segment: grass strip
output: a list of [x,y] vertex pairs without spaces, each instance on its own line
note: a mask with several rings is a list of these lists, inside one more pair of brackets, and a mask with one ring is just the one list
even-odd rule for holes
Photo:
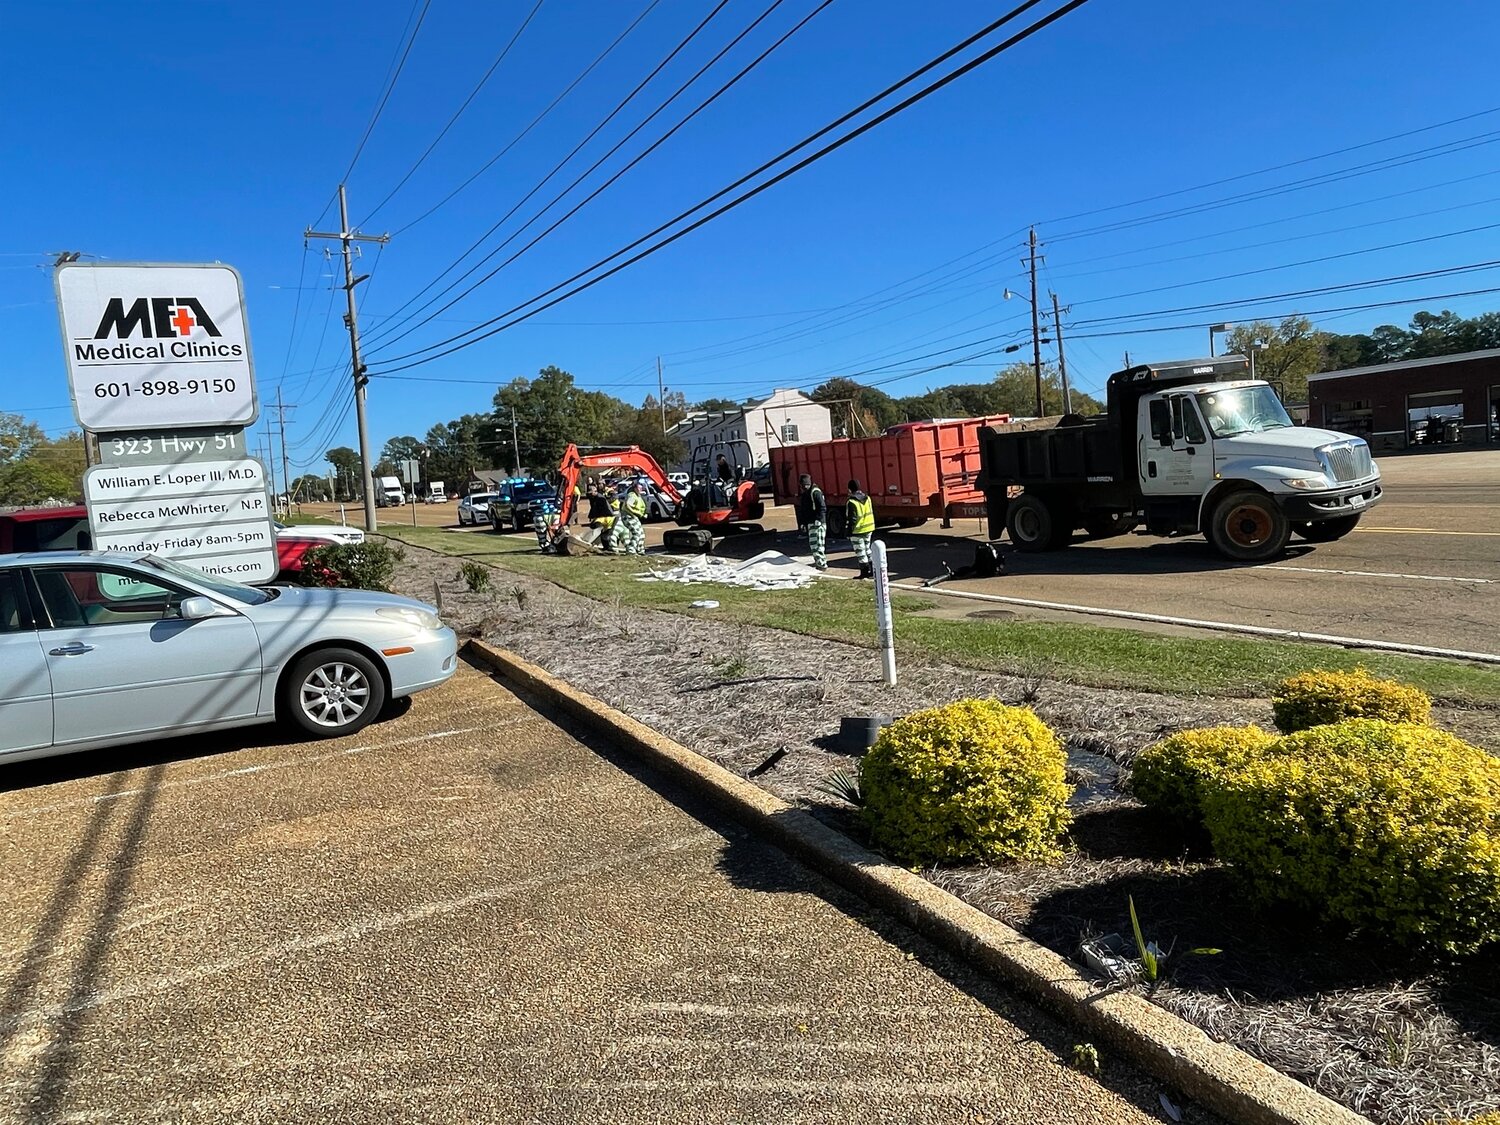
[[[1500,707],[1500,670],[1468,663],[1255,638],[1178,636],[1110,626],[1034,620],[948,620],[923,615],[935,602],[899,592],[893,602],[898,652],[994,672],[1027,675],[1044,670],[1051,678],[1100,687],[1225,697],[1264,697],[1281,678],[1303,671],[1363,667],[1376,674],[1419,686],[1439,701]],[[451,555],[492,563],[598,600],[737,623],[763,626],[868,647],[877,643],[870,585],[848,581],[820,581],[803,590],[758,592],[733,587],[636,582],[632,577],[663,560],[604,556],[575,558],[540,555],[532,536],[449,532],[437,528],[382,528],[394,538]],[[708,597],[720,603],[718,610],[693,610],[688,603]]]

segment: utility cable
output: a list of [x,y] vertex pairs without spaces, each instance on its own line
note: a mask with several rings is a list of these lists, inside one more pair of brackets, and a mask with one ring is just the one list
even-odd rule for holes
[[[619,169],[545,229],[474,284],[431,314],[397,335],[387,338],[382,345],[386,347],[421,327],[461,301],[535,246],[647,157],[755,69],[817,15],[831,5],[834,0],[822,0],[818,5],[650,145]],[[658,114],[716,64],[763,20],[785,1],[774,0],[770,6],[643,121],[579,176],[534,216],[489,252],[442,292],[448,292],[511,242],[604,163]]]
[[503,62],[538,12],[545,0],[537,0],[520,25],[493,61],[479,81],[422,154],[395,185],[376,205],[359,225],[363,227],[368,225],[379,211],[393,198],[423,164],[481,91]]
[[[396,310],[397,315],[410,307],[476,250],[555,176],[649,84],[659,73],[699,35],[727,4],[730,0],[719,0],[715,6],[614,108],[520,200],[483,234],[412,297]],[[388,334],[418,314],[414,313],[373,333],[368,343],[372,350],[378,347],[382,333]],[[469,276],[477,264],[458,279]],[[420,307],[418,311],[431,305],[430,301]]]
[[522,140],[543,120],[601,63],[611,54],[649,13],[657,7],[661,0],[651,0],[644,10],[579,74],[521,131],[471,175],[436,203],[417,217],[395,231],[396,236],[403,233],[426,219],[462,192]]
[[341,182],[347,183],[390,97],[394,90],[417,38],[431,4],[431,0],[423,0],[422,7],[395,68],[360,140]]
[[1044,225],[1061,223],[1167,199],[1323,160],[1499,113],[1500,106],[1487,109],[1358,144],[1193,186],[1169,191],[1123,203],[1119,203],[1049,219]]
[[[1070,1],[996,46],[989,49],[864,124],[661,241],[586,282],[511,321],[419,362],[426,362],[483,340],[579,293],[660,250],[756,196],[940,90],[1082,6],[1087,0]],[[713,201],[723,196],[791,153],[799,150],[887,95],[882,93],[750,174],[624,248],[508,312],[491,319],[491,325],[566,286],[621,255]],[[887,89],[896,90],[925,73],[963,47],[962,43]],[[392,363],[445,347],[473,331],[403,356],[393,357]],[[1040,0],[1029,0],[991,25],[992,29],[1035,6]],[[416,363],[388,370],[402,370]],[[988,29],[976,37],[981,38],[988,34]]]

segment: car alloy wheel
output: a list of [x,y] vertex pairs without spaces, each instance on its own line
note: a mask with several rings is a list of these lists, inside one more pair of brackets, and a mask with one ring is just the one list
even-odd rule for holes
[[372,660],[363,653],[347,648],[326,648],[306,654],[293,665],[282,684],[282,712],[313,737],[326,738],[353,733],[372,721],[386,704],[386,691],[384,679]]
[[345,727],[362,716],[369,703],[370,691],[369,682],[359,669],[351,664],[336,661],[315,667],[302,681],[300,692],[302,712],[314,723],[320,726],[334,728]]

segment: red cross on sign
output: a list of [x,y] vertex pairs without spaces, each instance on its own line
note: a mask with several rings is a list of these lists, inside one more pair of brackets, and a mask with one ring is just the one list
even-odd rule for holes
[[180,336],[186,336],[194,326],[196,322],[186,307],[179,306],[171,322],[177,329]]

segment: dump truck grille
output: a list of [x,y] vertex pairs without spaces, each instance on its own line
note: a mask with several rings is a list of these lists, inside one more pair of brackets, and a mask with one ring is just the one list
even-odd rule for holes
[[1368,446],[1363,441],[1326,447],[1324,451],[1333,470],[1335,480],[1339,482],[1347,482],[1365,479],[1373,473],[1373,464]]

